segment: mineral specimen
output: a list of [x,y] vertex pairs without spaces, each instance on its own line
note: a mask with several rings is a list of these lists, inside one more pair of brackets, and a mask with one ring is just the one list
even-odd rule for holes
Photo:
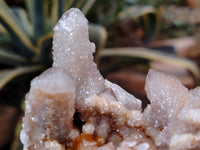
[[46,149],[43,147],[49,147],[56,144],[52,144],[53,140],[55,140],[60,143],[65,143],[69,139],[68,135],[73,126],[72,121],[73,123],[73,117],[75,110],[74,106],[75,102],[75,83],[70,75],[66,71],[65,69],[61,68],[53,68],[55,67],[49,69],[41,75],[32,81],[31,86],[30,92],[26,96],[26,101],[25,116],[23,119],[23,129],[21,132],[21,140],[24,145],[24,149]]
[[151,103],[145,110],[143,114],[144,116],[146,131],[146,133],[154,139],[156,146],[160,147],[160,149],[199,149],[200,147],[200,116],[200,96],[199,98],[200,91],[199,87],[190,91],[184,87],[178,79],[174,76],[156,71],[150,70],[147,76],[145,88],[146,88],[147,95]]
[[77,9],[71,9],[63,15],[56,25],[54,29],[53,44],[53,67],[58,67],[65,68],[75,81],[76,85],[76,105],[78,109],[81,109],[83,104],[83,100],[90,95],[98,93],[104,89],[104,82],[103,78],[97,69],[96,65],[93,61],[93,54],[95,51],[95,47],[94,43],[90,43],[88,33],[88,22],[82,13]]
[[200,88],[196,88],[192,90],[186,89],[176,77],[168,74],[152,70],[150,70],[147,76],[145,88],[148,97],[151,103],[142,112],[141,105],[141,101],[128,93],[117,85],[106,80],[104,80],[93,61],[93,52],[96,50],[94,44],[89,42],[88,31],[88,24],[86,19],[82,13],[77,9],[72,8],[61,17],[54,29],[53,46],[53,67],[49,69],[36,78],[32,80],[30,90],[26,97],[26,102],[25,115],[23,119],[23,128],[21,132],[21,140],[24,146],[24,150],[68,150],[72,149],[77,150],[143,150],[169,149],[171,150],[196,149],[200,149]]

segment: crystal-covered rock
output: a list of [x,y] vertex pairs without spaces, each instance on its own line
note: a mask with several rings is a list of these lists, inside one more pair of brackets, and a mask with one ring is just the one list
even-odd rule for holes
[[83,102],[84,99],[89,96],[98,93],[104,89],[104,82],[103,78],[97,69],[96,65],[93,61],[93,54],[95,51],[95,45],[89,41],[88,26],[88,21],[79,9],[72,8],[63,15],[54,28],[53,45],[53,67],[61,67],[65,68],[76,81],[76,89],[77,108],[82,108]]
[[143,116],[144,116],[146,132],[149,135],[155,140],[156,145],[162,149],[166,148],[167,149],[193,149],[197,148],[198,149],[200,145],[198,144],[200,141],[199,134],[198,134],[200,127],[200,97],[198,97],[200,90],[199,88],[190,91],[181,84],[181,83],[175,76],[153,70],[150,70],[147,76],[145,88],[149,99],[151,103],[145,110]]
[[75,83],[71,76],[67,73],[65,69],[61,68],[53,68],[55,67],[49,69],[39,76],[34,79],[31,83],[31,88],[29,92],[26,96],[26,100],[25,115],[23,119],[23,129],[21,133],[21,140],[25,148],[29,148],[32,150],[44,149],[46,141],[56,140],[60,143],[65,143],[68,139],[68,135],[73,126],[73,117],[75,110]]
[[26,97],[25,115],[23,119],[23,128],[21,132],[21,140],[24,146],[24,150],[36,150],[40,149],[47,150],[88,150],[149,150],[175,150],[200,149],[200,87],[190,90],[184,87],[181,83],[175,76],[153,70],[150,70],[147,76],[145,88],[148,97],[151,103],[142,112],[141,105],[141,101],[128,93],[117,85],[103,79],[96,66],[93,60],[93,54],[95,50],[94,44],[89,41],[88,32],[88,24],[87,20],[81,12],[77,9],[72,8],[64,14],[58,22],[54,29],[53,46],[53,67],[43,73],[32,81],[30,90]]

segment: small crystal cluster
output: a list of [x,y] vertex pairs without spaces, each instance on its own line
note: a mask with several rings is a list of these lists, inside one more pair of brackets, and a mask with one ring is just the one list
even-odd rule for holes
[[146,130],[145,132],[154,139],[155,144],[162,149],[180,150],[185,149],[200,149],[200,88],[198,87],[192,90],[187,90],[175,76],[163,73],[156,71],[150,70],[147,76],[146,81],[145,90],[146,88],[147,95],[151,103],[144,111],[143,115],[144,117],[144,125]]
[[88,21],[78,9],[73,8],[64,14],[57,24],[54,29],[53,46],[53,67],[49,69],[36,78],[32,80],[30,90],[26,97],[26,102],[25,115],[23,119],[23,128],[21,132],[21,140],[24,146],[24,150],[68,150],[72,149],[77,150],[154,150],[159,149],[164,150],[168,149],[173,150],[200,149],[200,88],[189,90],[184,87],[177,78],[171,75],[152,70],[147,74],[145,89],[148,97],[151,103],[142,112],[141,105],[141,101],[128,93],[117,85],[106,80],[104,80],[93,61],[93,53],[95,50],[95,45],[89,41],[88,32]]

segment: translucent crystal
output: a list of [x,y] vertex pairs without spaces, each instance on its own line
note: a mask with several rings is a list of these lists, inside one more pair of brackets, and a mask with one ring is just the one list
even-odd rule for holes
[[181,83],[175,76],[153,70],[150,70],[147,76],[145,88],[149,99],[151,103],[145,110],[143,116],[144,116],[145,124],[147,130],[147,134],[154,138],[156,145],[162,149],[166,148],[173,149],[188,149],[199,148],[199,143],[200,141],[198,132],[200,128],[200,101],[199,97],[200,89],[198,88],[190,91],[181,84]]
[[[72,8],[63,15],[54,28],[53,45],[53,67],[34,79],[31,83],[31,88],[26,97],[26,103],[25,116],[23,119],[23,129],[21,133],[21,140],[24,145],[25,149],[53,149],[57,147],[57,149],[63,149],[62,144],[66,145],[75,149],[86,149],[90,148],[97,149],[114,149],[113,143],[106,143],[110,133],[115,131],[124,126],[139,126],[142,119],[141,108],[141,101],[128,93],[118,86],[106,80],[104,80],[93,61],[93,54],[95,50],[94,44],[89,41],[88,30],[88,24],[87,20],[81,12],[77,9]],[[73,119],[75,110],[81,114],[84,124],[78,129],[73,126]],[[90,110],[91,114],[89,116],[84,114]],[[97,139],[92,139],[95,135]],[[110,113],[110,117],[106,116]]]
[[43,142],[54,140],[58,141],[60,143],[65,143],[68,139],[68,135],[73,125],[72,123],[75,110],[75,82],[68,73],[64,69],[60,68],[50,68],[38,77],[34,79],[31,83],[31,88],[29,92],[26,96],[26,102],[25,115],[23,119],[23,129],[21,133],[21,140],[24,145],[24,147],[33,150],[41,149],[45,149],[45,143]]
[[167,150],[200,149],[200,87],[190,90],[184,87],[181,83],[175,76],[153,70],[150,70],[147,76],[145,88],[148,97],[151,102],[143,112],[141,108],[141,101],[128,93],[117,85],[103,79],[93,61],[93,54],[95,50],[94,44],[89,42],[88,31],[88,24],[87,20],[81,12],[77,9],[72,8],[64,14],[58,22],[54,29],[53,46],[53,67],[43,73],[32,81],[30,90],[26,97],[25,115],[23,119],[23,129],[21,132],[21,140],[24,146],[24,150],[36,150],[40,149],[47,150],[63,150],[67,149],[82,150],[145,150]]
[[63,145],[60,144],[56,141],[47,141],[46,143],[45,141],[44,148],[43,146],[42,150],[65,150],[65,147],[64,149]]
[[119,86],[115,84],[110,82],[111,81],[105,80],[106,89],[107,88],[113,89],[112,90],[117,100],[118,101],[122,104],[128,109],[131,110],[131,109],[136,110],[140,110],[141,112],[141,100],[140,100],[136,98],[132,95],[127,92]]
[[97,69],[96,65],[93,61],[93,54],[95,51],[95,45],[89,41],[88,28],[88,21],[79,9],[72,8],[63,15],[56,25],[54,29],[53,44],[53,61],[54,59],[53,66],[56,67],[62,67],[66,69],[76,81],[76,89],[77,108],[82,108],[83,100],[90,95],[98,93],[104,89],[104,82],[103,78]]

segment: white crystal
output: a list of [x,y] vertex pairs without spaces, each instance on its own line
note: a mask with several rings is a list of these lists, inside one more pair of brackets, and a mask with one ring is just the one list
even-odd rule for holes
[[132,110],[132,109],[135,110],[140,110],[141,112],[141,100],[140,100],[136,98],[132,95],[127,92],[119,86],[107,80],[105,80],[105,84],[106,88],[109,88],[113,90],[114,94],[117,99],[117,101],[118,101],[126,107],[127,109]]
[[[75,84],[73,80],[69,74],[64,69],[60,68],[50,68],[38,77],[33,80],[31,84],[31,88],[29,94],[27,94],[26,99],[25,115],[23,119],[23,129],[21,132],[21,140],[24,145],[24,148],[34,147],[34,149],[46,149],[43,147],[45,143],[40,141],[49,141],[53,139],[61,143],[67,141],[69,132],[72,128],[72,124],[75,108]],[[52,143],[51,142],[44,147],[50,146],[51,147]],[[49,150],[54,148],[47,148],[45,148]],[[57,149],[63,149],[62,147]],[[58,146],[54,146],[59,147],[59,143]]]
[[107,143],[109,144],[106,144],[95,149],[96,150],[115,150],[115,148],[112,143]]
[[188,149],[192,148],[197,149],[199,148],[199,144],[197,144],[199,141],[196,134],[200,129],[199,124],[200,126],[200,120],[199,122],[200,116],[200,87],[190,91],[181,84],[181,83],[175,76],[153,70],[150,70],[147,76],[145,87],[148,97],[151,103],[145,110],[143,115],[144,117],[145,125],[147,129],[147,134],[154,138],[155,142],[158,147],[163,147],[171,149]]
[[47,93],[55,94],[58,93],[64,93],[68,92],[71,93],[75,93],[75,83],[72,78],[65,69],[61,68],[58,68],[54,67],[47,70],[39,76],[32,80],[31,84],[31,88],[30,90],[40,89],[42,92]]
[[85,134],[92,134],[90,135],[94,134],[95,128],[95,126],[94,125],[90,123],[88,123],[84,124],[84,126],[82,128],[82,132]]
[[43,150],[65,150],[65,148],[60,144],[56,141],[48,141],[46,142],[45,143],[45,144],[43,148]]
[[96,65],[93,61],[93,54],[95,51],[95,45],[89,41],[88,28],[88,22],[87,20],[79,9],[72,8],[64,14],[55,26],[54,31],[53,42],[54,40],[53,49],[53,61],[54,59],[53,66],[56,67],[62,67],[66,69],[76,81],[76,88],[77,108],[82,108],[83,102],[84,99],[89,96],[98,93],[104,89],[104,82],[103,78],[97,69]]
[[200,142],[200,141],[199,137],[192,135],[194,134],[186,133],[187,134],[177,135],[175,133],[175,136],[174,134],[170,141],[170,145],[169,146],[170,150],[181,150],[185,149],[183,150],[194,149],[199,149],[200,147],[197,148],[196,146],[198,145],[196,144]]

